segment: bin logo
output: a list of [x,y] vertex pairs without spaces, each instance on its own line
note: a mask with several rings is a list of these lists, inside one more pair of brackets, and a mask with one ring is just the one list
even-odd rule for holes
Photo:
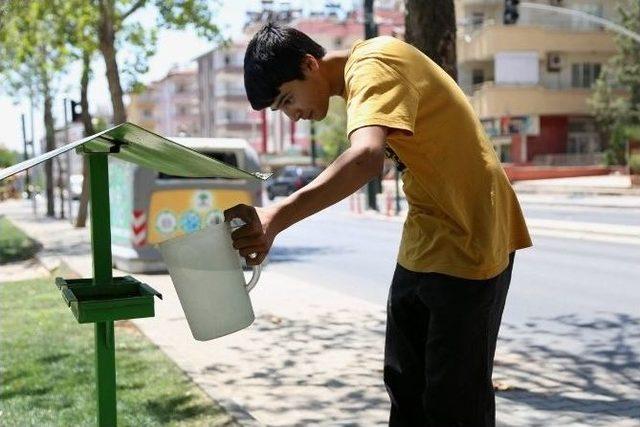
[[180,220],[180,224],[182,229],[185,233],[191,233],[196,231],[200,229],[201,225],[201,220],[199,215],[192,210],[190,210],[185,212],[182,216]]
[[210,212],[209,212],[206,217],[205,222],[206,225],[215,225],[224,222],[224,215],[222,211],[220,210],[214,210]]
[[156,228],[160,233],[165,234],[169,234],[173,233],[176,229],[177,225],[177,220],[175,215],[173,212],[165,210],[159,213],[156,218]]
[[210,210],[213,206],[213,201],[212,194],[207,191],[196,191],[193,196],[192,205],[195,209],[202,210]]

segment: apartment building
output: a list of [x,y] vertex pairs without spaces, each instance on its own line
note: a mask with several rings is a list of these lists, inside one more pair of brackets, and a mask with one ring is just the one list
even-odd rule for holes
[[[598,162],[602,146],[587,104],[591,89],[603,66],[615,52],[613,37],[600,26],[579,18],[520,6],[520,17],[515,25],[503,25],[503,0],[455,0],[456,13],[459,24],[457,41],[459,84],[468,95],[503,162],[547,164],[586,164]],[[608,19],[615,19],[615,1],[601,0],[531,0],[535,3],[570,8]]]
[[259,132],[260,119],[251,113],[244,86],[243,67],[244,54],[248,40],[241,38],[224,47],[210,51],[197,58],[198,70],[197,78],[200,107],[199,119],[202,136],[240,138],[251,140],[256,139]]
[[[311,124],[307,121],[293,122],[280,112],[266,111],[256,112],[251,109],[244,87],[243,62],[246,47],[252,35],[267,21],[276,22],[294,27],[306,33],[328,50],[347,49],[357,40],[364,37],[363,15],[361,10],[345,12],[336,7],[328,7],[323,10],[302,17],[301,10],[281,8],[268,1],[263,3],[263,10],[256,12],[250,12],[243,36],[238,38],[228,45],[211,51],[197,58],[198,68],[198,79],[200,106],[200,124],[203,136],[226,137],[237,137],[246,139],[261,153],[269,154],[292,153],[308,154],[310,150]],[[376,17],[380,34],[393,35],[402,26],[404,18],[397,1],[386,1],[377,6]]]
[[195,69],[174,68],[163,78],[148,85],[143,92],[135,94],[129,94],[129,102],[127,106],[127,112],[128,120],[145,128],[166,136],[200,136],[199,100],[198,96],[197,73]]

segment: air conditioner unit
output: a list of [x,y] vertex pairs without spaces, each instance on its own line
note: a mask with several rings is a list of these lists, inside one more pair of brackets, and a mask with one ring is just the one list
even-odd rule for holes
[[552,52],[547,54],[547,70],[551,72],[557,72],[561,71],[562,67],[562,57],[560,53],[554,52]]

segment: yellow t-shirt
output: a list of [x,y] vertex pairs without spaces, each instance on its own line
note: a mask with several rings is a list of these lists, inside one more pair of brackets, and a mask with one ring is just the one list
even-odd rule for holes
[[487,279],[495,276],[508,266],[508,255],[517,249],[528,247],[532,245],[518,201],[480,122],[465,95],[450,76],[419,50],[400,40],[386,36],[358,42],[353,46],[344,70],[348,134],[363,126],[378,125],[390,128],[386,142],[407,168],[402,176],[403,186],[409,205],[397,262],[406,269],[417,272],[436,272],[468,279]]

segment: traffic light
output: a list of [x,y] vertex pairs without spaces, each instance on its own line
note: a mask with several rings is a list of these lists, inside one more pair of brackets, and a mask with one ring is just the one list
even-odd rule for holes
[[516,24],[519,17],[518,6],[520,2],[519,0],[505,0],[503,19],[504,25],[512,25]]
[[71,105],[71,120],[72,122],[81,121],[82,110],[80,102],[74,101],[72,100],[70,101]]

